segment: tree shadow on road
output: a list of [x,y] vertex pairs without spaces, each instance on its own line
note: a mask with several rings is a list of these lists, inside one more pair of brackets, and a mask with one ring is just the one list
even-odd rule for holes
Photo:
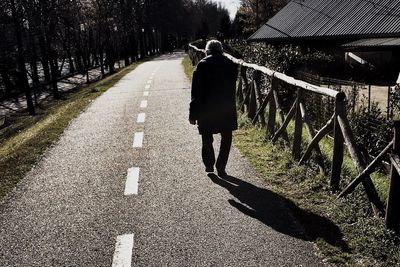
[[[331,245],[340,248],[348,253],[349,249],[345,241],[342,240],[343,236],[339,228],[333,222],[326,218],[300,208],[291,201],[267,189],[259,187],[235,177],[228,176],[223,179],[214,174],[208,174],[212,181],[216,184],[227,189],[238,201],[231,199],[227,201],[234,207],[245,214],[258,220],[277,231],[296,238],[309,241],[314,241],[318,239],[324,240]],[[299,227],[299,224],[294,222],[294,219],[300,223],[301,227]]]

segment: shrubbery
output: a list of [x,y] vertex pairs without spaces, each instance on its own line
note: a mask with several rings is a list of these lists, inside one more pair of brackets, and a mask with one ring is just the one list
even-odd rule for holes
[[393,124],[389,119],[388,121],[385,115],[384,115],[376,102],[372,102],[369,110],[366,101],[362,100],[361,105],[355,112],[350,115],[350,121],[357,143],[361,144],[371,155],[376,156],[384,149],[393,137]]
[[298,69],[307,69],[312,71],[315,67],[321,69],[321,66],[328,66],[335,63],[335,59],[334,57],[318,51],[310,53],[304,53],[299,46],[286,45],[278,47],[258,43],[254,43],[250,45],[246,43],[236,44],[235,47],[242,55],[244,60],[253,63],[264,66],[276,71],[289,74]]

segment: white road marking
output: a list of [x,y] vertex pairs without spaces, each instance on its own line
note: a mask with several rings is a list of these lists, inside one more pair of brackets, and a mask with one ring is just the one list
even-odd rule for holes
[[129,195],[137,195],[138,193],[139,172],[141,170],[137,167],[132,168],[128,169],[126,182],[125,187],[124,195],[128,196]]
[[147,100],[142,100],[140,104],[141,109],[142,108],[146,108],[148,104]]
[[148,80],[147,83],[147,84],[151,84],[152,82],[152,80]]
[[150,86],[149,84],[145,86],[145,89],[150,89],[151,85]]
[[132,265],[132,257],[134,241],[134,235],[132,234],[124,234],[126,235],[122,235],[118,236],[116,242],[115,246],[115,250],[113,258],[112,267],[131,267]]
[[149,96],[149,92],[148,91],[144,91],[143,94],[143,96]]
[[146,114],[144,113],[139,113],[137,119],[137,123],[144,123],[145,121]]
[[144,133],[142,132],[138,132],[137,134],[136,132],[134,136],[133,147],[136,148],[142,147],[143,143]]

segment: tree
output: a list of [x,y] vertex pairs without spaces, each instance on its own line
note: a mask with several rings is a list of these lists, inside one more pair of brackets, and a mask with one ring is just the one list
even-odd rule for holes
[[31,94],[33,88],[35,99],[39,88],[47,88],[49,84],[55,100],[61,97],[58,87],[58,82],[64,75],[79,72],[88,75],[88,71],[95,66],[100,66],[102,76],[114,72],[114,65],[122,59],[126,66],[138,59],[139,53],[142,58],[160,51],[171,50],[184,45],[195,38],[196,33],[215,36],[219,30],[228,36],[230,29],[230,23],[227,10],[209,0],[50,0],[5,0],[0,2],[0,75],[0,95],[9,97],[12,92],[25,94],[30,114],[35,113]]
[[241,4],[239,9],[236,15],[234,22],[236,29],[240,31],[240,34],[245,35],[249,35],[255,32],[262,24],[266,22],[287,4],[290,0],[241,0]]
[[17,60],[16,79],[18,87],[22,89],[25,93],[27,104],[28,110],[30,115],[35,115],[35,111],[32,98],[30,87],[28,82],[26,66],[25,65],[26,59],[25,61],[25,56],[23,42],[23,35],[22,37],[23,29],[23,22],[22,17],[23,8],[20,2],[18,3],[14,0],[10,0],[9,2],[12,19],[15,32],[16,39],[17,53]]

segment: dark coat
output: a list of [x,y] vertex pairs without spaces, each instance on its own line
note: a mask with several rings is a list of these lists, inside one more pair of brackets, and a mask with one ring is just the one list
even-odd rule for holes
[[238,66],[232,62],[222,54],[216,53],[206,57],[199,62],[193,75],[190,109],[189,116],[190,120],[197,120],[200,135],[201,134],[214,134],[237,129],[236,97],[235,99],[236,83],[238,72]]

